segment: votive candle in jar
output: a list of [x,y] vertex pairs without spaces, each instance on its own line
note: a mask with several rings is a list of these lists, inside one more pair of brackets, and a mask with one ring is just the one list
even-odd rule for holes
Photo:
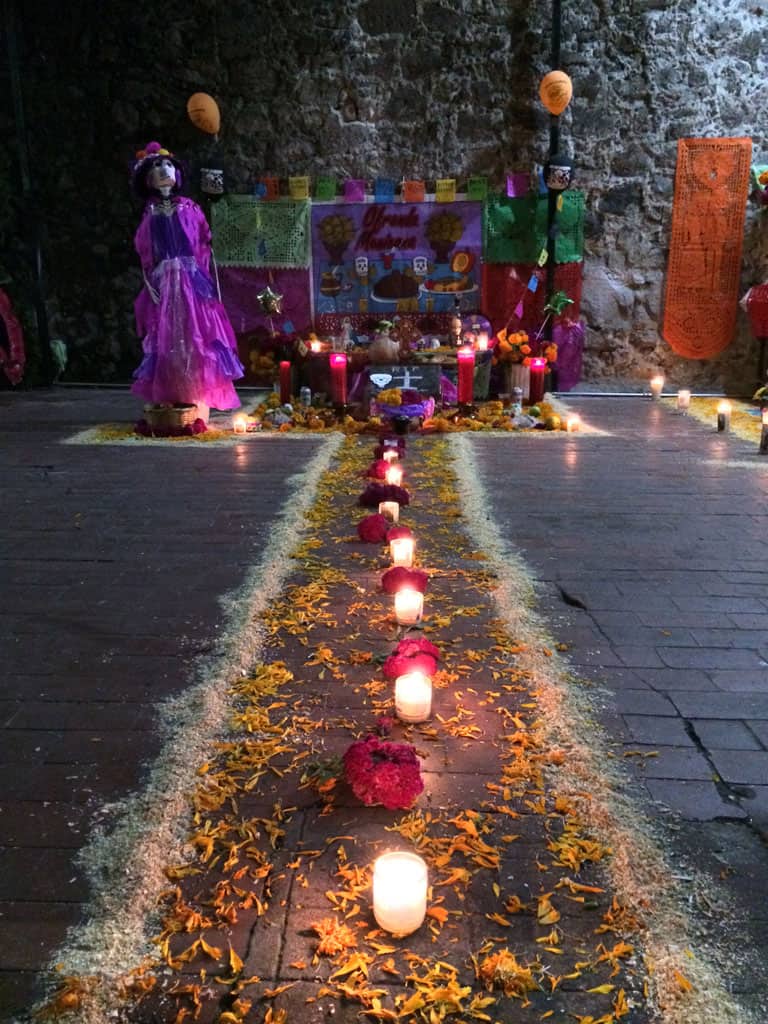
[[730,421],[732,408],[731,404],[728,400],[724,400],[718,403],[717,410],[717,432],[728,432],[730,429]]
[[403,472],[402,467],[394,465],[390,465],[386,470],[385,475],[385,480],[387,484],[400,486],[402,482]]
[[411,587],[405,587],[395,593],[394,598],[394,605],[396,621],[400,625],[414,625],[420,623],[423,613],[423,593]]
[[394,523],[399,522],[399,503],[394,501],[384,501],[379,503],[378,510],[379,514],[384,516]]
[[677,411],[682,414],[687,414],[690,406],[691,394],[690,390],[686,389],[680,389],[677,393]]
[[313,340],[310,344],[311,351],[315,354],[322,352],[322,342],[318,340]]
[[247,418],[243,415],[237,415],[233,417],[232,424],[233,432],[237,434],[245,434],[247,431]]
[[392,852],[381,855],[375,862],[373,869],[373,911],[375,919],[380,928],[395,935],[409,935],[420,927],[425,918],[428,883],[427,864],[415,854],[408,852]]
[[430,717],[432,704],[432,683],[430,678],[418,669],[397,677],[395,684],[395,708],[397,716],[401,721],[415,723],[427,721]]
[[390,541],[390,554],[394,566],[400,566],[408,568],[412,567],[414,554],[414,541],[412,537],[400,537]]
[[476,336],[476,347],[478,351],[485,351],[488,349],[489,341],[489,336],[487,331],[479,331]]
[[665,379],[663,375],[656,375],[650,379],[650,386],[651,394],[653,399],[659,399],[662,393],[664,387]]
[[570,433],[579,431],[581,424],[581,417],[577,414],[572,414],[567,417],[566,422],[566,431]]

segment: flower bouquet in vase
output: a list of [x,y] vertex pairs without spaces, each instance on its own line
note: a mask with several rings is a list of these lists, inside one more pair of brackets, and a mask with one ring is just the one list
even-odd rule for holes
[[530,391],[530,375],[529,362],[532,351],[527,333],[523,331],[511,332],[505,327],[496,334],[496,344],[493,350],[493,362],[502,368],[504,382],[503,387],[504,392],[511,395],[513,388],[517,387],[521,389],[523,399],[528,399]]

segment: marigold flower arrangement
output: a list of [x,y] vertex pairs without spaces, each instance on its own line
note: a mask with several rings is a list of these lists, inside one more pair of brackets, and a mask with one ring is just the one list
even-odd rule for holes
[[380,391],[376,397],[377,404],[392,406],[400,406],[403,402],[402,392],[400,388],[392,388]]
[[532,351],[527,333],[523,331],[509,332],[504,328],[496,334],[497,341],[494,349],[493,360],[494,364],[503,363],[521,363],[525,365],[529,365]]
[[410,808],[416,798],[424,789],[418,758],[413,747],[409,744],[396,743],[371,734],[352,743],[343,756],[344,775],[356,798],[368,806],[380,804],[390,810]]

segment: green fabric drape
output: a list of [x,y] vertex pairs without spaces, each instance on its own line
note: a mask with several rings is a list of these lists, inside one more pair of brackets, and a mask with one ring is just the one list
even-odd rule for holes
[[[488,198],[484,212],[484,260],[490,263],[536,264],[547,243],[547,196],[530,195],[519,198],[509,198],[505,196],[492,196]],[[581,261],[583,253],[584,193],[574,190],[567,190],[562,193],[563,203],[556,220],[557,232],[555,250],[555,261],[561,263]]]

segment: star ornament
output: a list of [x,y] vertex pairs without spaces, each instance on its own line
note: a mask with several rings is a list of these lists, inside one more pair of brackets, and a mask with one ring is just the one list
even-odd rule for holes
[[264,313],[269,314],[281,314],[282,310],[283,294],[275,293],[268,284],[262,291],[257,294],[257,298]]

